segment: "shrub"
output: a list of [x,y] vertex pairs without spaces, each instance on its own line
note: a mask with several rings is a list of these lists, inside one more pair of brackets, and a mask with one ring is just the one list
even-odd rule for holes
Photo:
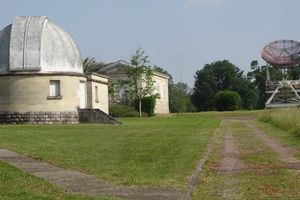
[[114,117],[138,117],[139,115],[139,114],[134,108],[127,106],[123,105],[113,104],[114,105],[110,105],[109,110],[109,114]]
[[219,91],[214,97],[214,101],[217,111],[233,111],[239,108],[241,101],[240,95],[237,92],[226,90],[222,91]]
[[[156,103],[156,96],[154,95],[150,96],[143,97],[141,101],[142,105],[141,104],[142,108],[142,112],[148,113],[146,114],[149,116],[154,116],[154,111]],[[138,111],[138,101],[136,101],[136,107]]]

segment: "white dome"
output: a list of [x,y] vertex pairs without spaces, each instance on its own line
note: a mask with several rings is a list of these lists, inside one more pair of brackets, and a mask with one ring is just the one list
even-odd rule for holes
[[31,16],[27,17],[16,17],[12,24],[9,25],[0,31],[0,72],[1,74],[13,72],[24,72],[29,71],[41,73],[56,72],[66,72],[83,73],[82,60],[79,49],[69,35],[62,29],[52,22],[48,20],[48,18],[44,16]]

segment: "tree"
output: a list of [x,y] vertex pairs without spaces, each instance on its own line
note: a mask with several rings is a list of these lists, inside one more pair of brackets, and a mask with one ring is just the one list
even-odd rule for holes
[[142,98],[148,95],[152,95],[154,89],[153,70],[150,66],[148,66],[149,61],[147,56],[144,55],[145,51],[139,48],[136,52],[131,58],[130,62],[131,66],[125,66],[124,68],[126,73],[128,77],[128,80],[122,81],[122,86],[126,85],[127,90],[126,92],[133,102],[136,100],[138,101],[139,115],[141,118],[142,114]]
[[209,65],[205,65],[205,67],[201,70],[197,71],[195,76],[195,80],[192,97],[193,104],[195,105],[198,111],[202,111],[213,110],[214,108],[214,104],[213,99],[216,92],[215,83],[213,77],[212,71],[212,67]]
[[196,110],[191,101],[191,96],[190,89],[186,83],[178,82],[180,83],[172,84],[170,85],[169,90],[169,103],[170,111],[173,112],[191,112]]
[[214,97],[216,93],[222,90],[230,90],[238,92],[241,97],[242,104],[242,108],[250,109],[254,108],[257,102],[257,91],[256,89],[247,78],[243,76],[243,72],[237,67],[231,63],[227,59],[222,61],[217,61],[210,64],[206,64],[202,69],[197,71],[195,76],[195,80],[192,97],[192,101],[199,111],[214,110],[215,108],[214,101]]
[[94,58],[92,58],[86,57],[83,61],[83,68],[84,74],[96,73],[99,69],[105,66],[105,64],[101,62],[96,62]]
[[[254,86],[256,88],[258,97],[256,108],[264,108],[269,95],[266,94],[266,80],[267,74],[266,72],[268,67],[269,72],[271,80],[275,81],[276,80],[282,80],[283,76],[282,72],[278,68],[264,65],[265,66],[259,66],[257,62],[253,61],[252,60],[251,65],[252,71],[248,72],[247,76],[248,78]],[[252,67],[253,66],[252,64],[255,63],[256,63],[256,67]]]
[[300,78],[300,64],[296,64],[298,65],[291,67],[293,68],[289,68],[287,71],[287,78],[291,80],[299,80]]

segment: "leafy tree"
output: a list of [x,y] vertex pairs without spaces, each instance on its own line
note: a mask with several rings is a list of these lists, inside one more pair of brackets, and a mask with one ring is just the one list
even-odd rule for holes
[[241,101],[240,95],[237,92],[226,90],[222,91],[220,91],[215,95],[214,100],[216,108],[219,111],[233,111],[239,108]]
[[171,84],[169,88],[169,101],[170,111],[173,112],[191,112],[196,110],[191,101],[191,98],[190,89],[186,83],[178,82],[180,83],[175,84]]
[[149,61],[147,56],[144,55],[144,50],[143,50],[139,48],[136,52],[131,58],[130,62],[131,66],[125,66],[124,68],[126,73],[128,77],[128,80],[122,81],[122,86],[126,85],[127,90],[126,92],[133,102],[136,100],[138,101],[138,105],[140,117],[142,116],[142,98],[148,95],[152,95],[152,94],[154,90],[153,69],[149,66],[148,65]]
[[96,62],[94,58],[92,58],[86,57],[83,61],[83,68],[84,74],[96,73],[99,69],[105,66],[105,64],[101,62]]
[[197,71],[195,76],[195,80],[192,97],[193,102],[199,111],[214,110],[215,108],[214,101],[214,97],[216,93],[222,90],[230,90],[238,92],[241,97],[242,103],[242,107],[248,109],[255,107],[257,100],[257,91],[256,89],[247,78],[243,76],[243,72],[237,67],[231,63],[227,59],[222,61],[217,61],[210,64],[206,64],[202,69]]
[[255,61],[252,61],[251,64],[252,71],[248,72],[247,76],[258,92],[258,94],[257,92],[258,98],[256,108],[264,108],[265,106],[265,104],[269,96],[270,95],[266,94],[266,87],[267,67],[268,67],[269,72],[271,80],[275,81],[278,80],[282,80],[283,76],[282,72],[278,68],[270,66],[260,66],[258,65],[257,60],[256,63],[257,63],[255,67],[252,67],[253,66],[252,63],[255,62]]
[[300,64],[298,64],[294,66],[293,67],[288,69],[287,74],[287,78],[291,80],[299,80],[300,78]]

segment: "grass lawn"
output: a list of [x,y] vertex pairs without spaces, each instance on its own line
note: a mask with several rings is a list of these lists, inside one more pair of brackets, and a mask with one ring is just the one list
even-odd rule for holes
[[74,195],[64,192],[63,190],[52,185],[39,178],[32,176],[4,163],[0,163],[0,196],[1,200],[25,200],[23,199],[30,200],[63,200],[61,199],[68,200],[113,200],[113,198],[100,198],[85,196],[78,195]]
[[199,114],[186,114],[146,118],[126,118],[120,119],[124,124],[119,126],[92,124],[68,125],[14,125],[0,126],[0,148],[5,148],[38,159],[51,163],[56,166],[62,167],[68,169],[75,169],[119,184],[128,185],[157,186],[176,186],[184,188],[188,178],[191,176],[201,156],[212,135],[213,130],[219,125],[220,121],[216,117],[216,113],[203,113]]
[[[222,128],[217,130],[217,142],[213,152],[210,156],[209,160],[200,178],[200,181],[193,195],[193,200],[204,199],[210,200],[217,199],[259,199],[263,200],[268,199],[300,199],[300,193],[299,189],[300,185],[300,173],[295,170],[290,170],[282,167],[281,163],[278,159],[277,154],[265,145],[263,143],[244,123],[232,121],[230,122],[224,122]],[[243,161],[247,169],[240,172],[225,173],[218,171],[218,164],[220,160],[224,145],[224,128],[229,128],[232,132],[235,143],[239,150],[238,158]]]
[[256,123],[258,127],[260,127],[268,136],[276,139],[280,141],[283,145],[283,146],[292,148],[293,149],[292,152],[293,156],[300,160],[300,137],[289,131],[285,131],[272,124],[260,122],[261,121],[257,121]]

